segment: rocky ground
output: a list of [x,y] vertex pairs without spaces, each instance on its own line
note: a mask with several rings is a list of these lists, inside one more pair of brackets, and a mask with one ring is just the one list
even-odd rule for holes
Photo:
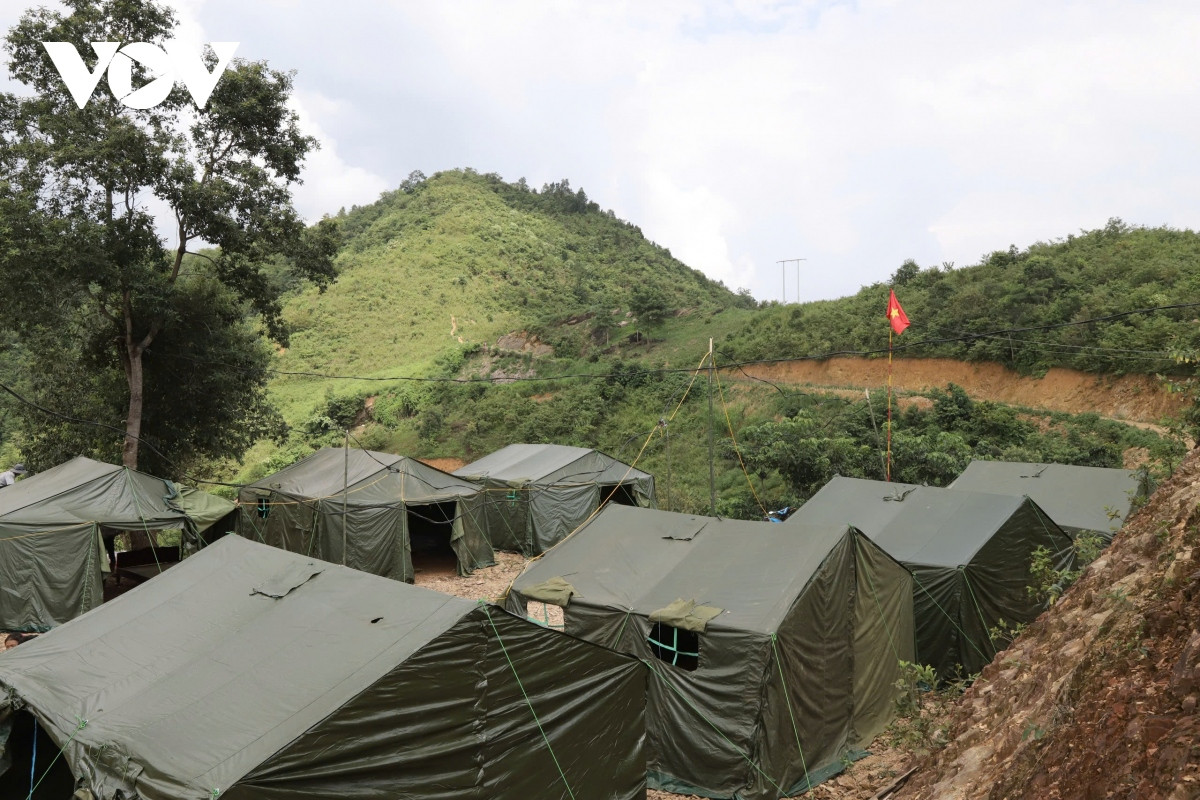
[[1200,799],[1200,569],[1200,451],[1193,451],[1177,472],[1129,521],[1110,547],[1052,609],[1048,610],[991,664],[936,725],[946,745],[914,760],[917,771],[895,797],[913,800],[1002,799],[1033,797],[1061,800],[1104,798]]

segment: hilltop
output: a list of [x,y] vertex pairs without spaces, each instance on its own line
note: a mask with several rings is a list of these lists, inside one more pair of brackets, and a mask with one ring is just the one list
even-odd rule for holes
[[[614,308],[628,310],[641,302],[667,309],[692,308],[717,309],[754,304],[672,257],[669,251],[647,240],[636,226],[617,218],[563,180],[536,190],[467,169],[441,172],[427,178],[417,173],[374,203],[337,214],[345,241],[338,257],[339,280],[325,291],[302,289],[287,303],[285,318],[292,331],[290,345],[278,358],[279,370],[373,376],[384,374],[434,374],[444,370],[436,362],[440,355],[455,364],[460,353],[472,354],[510,333],[551,329],[554,323],[573,317],[610,319]],[[277,387],[286,398],[306,397],[311,380],[278,381]]]

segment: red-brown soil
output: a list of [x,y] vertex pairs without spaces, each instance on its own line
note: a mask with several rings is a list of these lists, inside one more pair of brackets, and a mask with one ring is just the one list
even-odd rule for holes
[[433,458],[423,458],[417,459],[422,463],[440,470],[444,472],[452,472],[466,465],[467,462],[462,459],[454,457],[435,457]]
[[913,800],[1044,798],[1051,800],[1091,800],[1095,798],[1161,798],[1181,800],[1200,798],[1200,572],[1200,451],[1194,450],[1174,476],[1132,517],[1110,547],[1069,591],[988,667],[957,704],[946,724],[947,747],[919,762],[917,772],[895,797]]
[[[1118,419],[1154,423],[1181,410],[1186,402],[1178,395],[1169,393],[1158,379],[1144,375],[1106,376],[1053,367],[1042,379],[1023,376],[999,364],[986,362],[964,362],[939,358],[918,359],[906,358],[893,360],[892,381],[894,390],[906,393],[921,392],[955,383],[973,397],[1012,405],[1073,413],[1091,412]],[[836,357],[823,361],[804,361],[746,366],[744,371],[755,378],[776,382],[824,387],[881,389],[887,385],[888,362],[881,358]],[[728,372],[732,378],[741,375],[740,369]]]

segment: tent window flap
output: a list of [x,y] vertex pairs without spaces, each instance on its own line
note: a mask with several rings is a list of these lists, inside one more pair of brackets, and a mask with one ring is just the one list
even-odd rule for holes
[[695,671],[699,665],[699,632],[673,627],[657,621],[653,626],[647,641],[654,656],[659,660],[688,671]]

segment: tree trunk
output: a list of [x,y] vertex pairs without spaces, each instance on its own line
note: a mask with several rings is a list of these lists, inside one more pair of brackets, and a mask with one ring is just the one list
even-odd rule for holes
[[138,468],[139,442],[144,401],[143,394],[144,377],[141,353],[139,347],[127,345],[126,369],[129,394],[129,402],[126,423],[126,434],[123,445],[123,465],[133,470]]
[[[138,465],[139,446],[143,408],[143,390],[144,378],[141,347],[126,342],[126,355],[125,362],[129,394],[129,404],[126,422],[126,434],[123,446],[122,462],[125,467],[135,470]],[[132,530],[128,531],[131,550],[154,546],[150,536],[145,530]]]

